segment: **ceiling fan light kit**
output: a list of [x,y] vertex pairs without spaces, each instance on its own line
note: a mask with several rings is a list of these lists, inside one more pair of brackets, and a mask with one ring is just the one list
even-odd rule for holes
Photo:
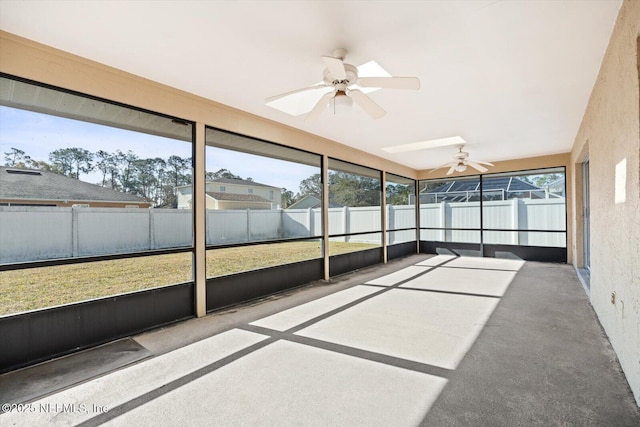
[[331,88],[332,91],[325,93],[315,105],[306,117],[304,121],[311,121],[317,119],[329,104],[333,105],[334,115],[342,109],[349,109],[354,102],[371,117],[376,119],[385,115],[386,111],[376,103],[371,98],[358,88],[372,87],[370,88],[416,90],[420,89],[420,80],[415,77],[358,77],[358,68],[343,61],[348,52],[344,49],[336,49],[331,56],[321,56],[326,67],[323,73],[323,83],[288,92],[268,98],[264,101],[268,104],[274,101],[303,92],[316,90],[322,88]]
[[332,99],[333,103],[333,114],[344,114],[352,108],[353,104],[353,99],[347,95],[344,91],[338,91]]

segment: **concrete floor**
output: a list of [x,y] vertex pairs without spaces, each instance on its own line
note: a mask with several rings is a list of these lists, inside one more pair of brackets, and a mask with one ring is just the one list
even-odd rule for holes
[[439,426],[476,425],[640,426],[640,413],[605,335],[571,266],[507,260],[418,255],[336,278],[330,283],[318,283],[284,294],[124,340],[44,364],[0,376],[0,402],[15,403],[0,418],[0,426],[23,425],[89,425],[338,426]]

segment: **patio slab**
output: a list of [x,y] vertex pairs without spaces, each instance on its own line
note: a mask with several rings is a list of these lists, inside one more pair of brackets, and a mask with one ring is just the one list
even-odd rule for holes
[[[511,426],[515,425],[640,426],[640,412],[608,342],[571,265],[417,255],[335,278],[330,283],[318,282],[307,287],[133,337],[145,350],[145,359],[82,373],[87,379],[59,390],[41,390],[38,398],[31,391],[21,398],[37,411],[0,414],[0,425],[237,425],[463,426],[468,425]],[[25,368],[12,377],[13,384],[34,380],[34,371]],[[53,360],[47,368],[54,372],[61,360]]]

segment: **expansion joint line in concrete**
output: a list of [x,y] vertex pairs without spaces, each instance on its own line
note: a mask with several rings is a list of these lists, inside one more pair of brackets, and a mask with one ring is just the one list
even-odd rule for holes
[[448,369],[436,366],[374,352],[329,342],[299,335],[289,332],[283,332],[261,327],[250,325],[239,328],[240,329],[269,336],[277,340],[283,340],[316,348],[346,355],[395,367],[436,376],[449,379],[452,371]]
[[155,399],[206,375],[281,339],[348,355],[389,365],[445,378],[449,378],[451,371],[447,369],[386,355],[327,342],[297,335],[294,333],[307,327],[348,309],[365,301],[397,288],[403,284],[408,282],[452,261],[452,259],[435,266],[425,266],[425,271],[412,276],[364,297],[358,299],[300,324],[283,332],[247,324],[237,328],[267,336],[264,340],[236,352],[217,361],[185,375],[162,386],[132,399],[111,409],[107,412],[89,419],[77,425],[84,427],[97,426],[135,409]]
[[208,365],[174,380],[160,387],[141,395],[113,408],[110,408],[108,412],[98,415],[78,424],[78,426],[87,427],[98,426],[130,411],[181,387],[256,351],[276,341],[278,338],[266,337],[266,339],[247,347]]

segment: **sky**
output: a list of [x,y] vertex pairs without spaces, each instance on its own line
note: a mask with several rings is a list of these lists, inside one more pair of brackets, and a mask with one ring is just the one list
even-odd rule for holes
[[[0,164],[5,165],[4,154],[14,148],[22,150],[34,160],[49,161],[49,153],[55,149],[78,147],[94,152],[102,150],[112,153],[119,149],[124,152],[131,150],[140,158],[153,158],[160,157],[166,160],[172,155],[183,157],[192,157],[192,146],[187,142],[75,120],[23,110],[0,106]],[[301,180],[319,172],[319,168],[222,149],[207,146],[206,170],[213,173],[221,169],[228,169],[234,174],[264,184],[286,189],[298,193]],[[80,180],[95,183],[102,181],[99,171],[86,175],[81,175]]]

